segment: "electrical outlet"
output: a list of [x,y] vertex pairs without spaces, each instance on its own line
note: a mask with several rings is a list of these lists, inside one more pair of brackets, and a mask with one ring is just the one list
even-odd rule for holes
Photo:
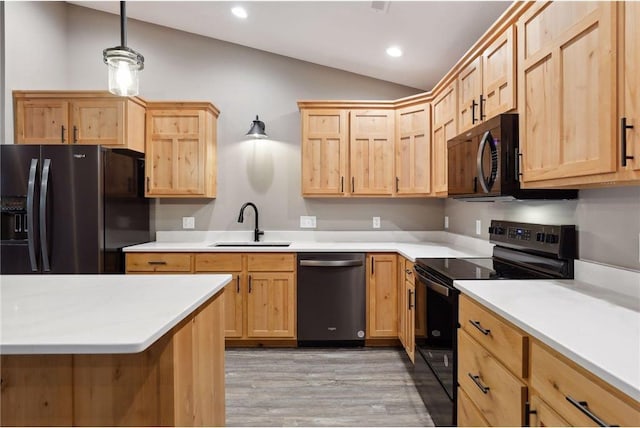
[[314,216],[300,216],[300,228],[316,228],[316,217]]
[[444,216],[444,228],[447,229],[449,228],[449,218],[448,216]]
[[195,217],[182,217],[182,225],[183,229],[194,229],[195,227]]
[[377,228],[376,229],[381,227],[381,222],[380,217],[373,217],[372,226],[373,228]]
[[477,235],[481,235],[482,231],[481,222],[481,220],[476,220],[476,233]]

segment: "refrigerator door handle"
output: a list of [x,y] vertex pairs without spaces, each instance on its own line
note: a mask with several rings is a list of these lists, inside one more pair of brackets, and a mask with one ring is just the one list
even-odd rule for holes
[[36,179],[38,163],[38,159],[32,158],[30,168],[28,179],[27,204],[27,215],[26,213],[27,221],[27,235],[28,247],[31,270],[33,272],[37,272],[38,268],[36,255],[35,242],[34,211]]
[[44,159],[40,194],[39,219],[41,246],[41,250],[43,265],[43,272],[50,272],[51,270],[49,257],[46,214],[47,212],[47,200],[50,174],[51,160],[49,159]]

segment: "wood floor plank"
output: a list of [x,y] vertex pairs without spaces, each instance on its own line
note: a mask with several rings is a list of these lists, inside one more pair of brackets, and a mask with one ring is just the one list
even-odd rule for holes
[[433,426],[433,422],[415,387],[401,350],[386,348],[325,348],[269,349],[252,348],[248,349],[227,349],[226,354],[226,426]]

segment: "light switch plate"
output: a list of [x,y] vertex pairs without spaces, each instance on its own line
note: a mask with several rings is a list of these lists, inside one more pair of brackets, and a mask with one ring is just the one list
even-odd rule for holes
[[372,222],[372,227],[375,228],[380,228],[381,226],[381,222],[380,217],[373,217]]
[[300,228],[316,228],[316,216],[300,216]]
[[182,217],[182,225],[183,229],[194,229],[195,227],[195,217]]
[[448,216],[444,216],[444,228],[447,229],[449,228],[449,218]]
[[481,224],[481,220],[476,220],[476,233],[477,235],[481,235],[482,231]]

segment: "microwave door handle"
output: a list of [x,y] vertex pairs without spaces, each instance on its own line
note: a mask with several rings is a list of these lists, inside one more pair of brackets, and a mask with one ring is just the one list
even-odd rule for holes
[[48,247],[47,224],[47,220],[46,216],[47,212],[47,200],[48,194],[51,163],[51,159],[44,159],[40,193],[39,220],[41,244],[41,251],[43,266],[43,271],[50,272],[50,263]]
[[483,164],[483,155],[488,139],[488,130],[483,136],[480,143],[477,154],[477,175],[479,178],[480,184],[484,192],[485,193],[489,193],[488,185],[485,178]]
[[35,240],[35,232],[34,221],[35,217],[34,213],[35,209],[35,191],[38,159],[33,158],[31,161],[30,169],[28,179],[27,202],[26,211],[26,220],[27,236],[29,256],[30,264],[32,272],[37,272],[38,268],[36,255]]

